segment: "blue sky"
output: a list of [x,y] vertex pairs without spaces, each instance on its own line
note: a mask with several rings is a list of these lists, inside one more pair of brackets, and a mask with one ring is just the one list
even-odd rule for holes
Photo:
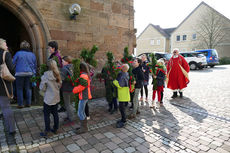
[[[137,28],[137,36],[141,33],[148,24],[151,23],[155,25],[159,25],[163,28],[168,28],[175,27],[181,23],[202,1],[202,0],[134,0],[135,18],[135,28]],[[230,0],[203,0],[206,3],[228,18],[230,18]]]

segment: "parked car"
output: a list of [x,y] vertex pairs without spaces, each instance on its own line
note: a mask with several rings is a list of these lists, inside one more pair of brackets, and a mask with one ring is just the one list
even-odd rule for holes
[[191,51],[189,52],[180,52],[180,53],[185,59],[188,63],[190,67],[191,70],[196,70],[197,68],[202,69],[206,66],[207,66],[207,64],[206,57],[202,54],[197,52]]
[[207,66],[214,67],[214,66],[219,64],[219,60],[217,51],[214,49],[208,49],[204,50],[198,50],[194,52],[196,52],[204,54],[206,57],[207,62]]
[[[155,56],[157,60],[161,58],[164,58],[165,60],[165,64],[166,66],[169,60],[172,56],[172,54],[170,53],[156,52],[154,52]],[[151,59],[150,54],[152,53],[143,53],[137,56],[140,57],[144,54],[146,54],[148,61],[152,61],[149,59]]]

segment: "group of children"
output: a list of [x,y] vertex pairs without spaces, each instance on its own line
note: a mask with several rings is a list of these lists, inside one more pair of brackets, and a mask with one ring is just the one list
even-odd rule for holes
[[[60,92],[62,92],[64,103],[67,113],[67,118],[70,123],[72,123],[74,119],[74,109],[70,101],[71,94],[78,94],[79,98],[78,111],[78,116],[80,120],[80,128],[77,128],[77,133],[83,133],[88,131],[87,123],[87,119],[86,115],[85,110],[88,100],[92,98],[90,88],[90,81],[91,79],[88,66],[87,64],[82,62],[80,65],[80,78],[86,80],[87,86],[81,85],[74,87],[72,81],[71,83],[70,78],[73,74],[72,67],[72,60],[70,56],[65,56],[60,59],[60,56],[57,52],[57,44],[50,43],[49,48],[51,51],[51,55],[57,56],[59,60],[57,62],[52,58],[49,59],[47,65],[48,69],[41,78],[40,87],[39,85],[40,90],[44,92],[44,103],[43,108],[45,124],[45,128],[44,132],[40,133],[41,136],[47,136],[52,135],[52,133],[56,134],[59,126],[58,105],[60,101]],[[132,99],[133,108],[132,113],[127,117],[131,119],[136,117],[136,115],[140,113],[139,108],[139,102],[138,97],[141,90],[146,83],[142,66],[142,60],[137,58],[132,63],[133,68],[132,72],[135,79],[133,83],[135,87],[134,95],[133,93],[130,97],[130,79],[128,71],[129,69],[129,65],[124,63],[121,67],[121,71],[113,82],[114,86],[116,86],[117,97],[119,102],[119,108],[121,115],[121,120],[118,121],[116,126],[120,128],[124,126],[126,122],[126,113],[125,109],[128,104],[128,102]],[[164,85],[165,78],[166,74],[166,70],[162,67],[158,67],[156,74],[152,74],[153,78],[157,80],[157,89],[153,91],[152,106],[154,108],[154,103],[156,92],[158,96],[158,102],[162,104]],[[54,119],[54,125],[51,130],[50,123],[50,114],[52,114]],[[159,60],[157,65],[164,65],[164,60]],[[58,69],[58,65],[62,65]]]
[[[139,107],[139,99],[138,101],[139,94],[144,85],[146,85],[145,80],[144,73],[142,65],[142,60],[137,58],[135,58],[132,64],[133,68],[132,72],[134,77],[135,77],[135,81],[132,83],[135,85],[135,89],[133,94],[130,94],[129,83],[129,76],[128,72],[129,66],[128,64],[123,64],[121,69],[122,71],[118,74],[117,79],[113,81],[113,83],[117,88],[119,105],[119,109],[121,114],[121,120],[118,121],[116,127],[120,128],[124,126],[126,121],[126,113],[125,109],[128,104],[129,101],[132,100],[132,111],[130,115],[127,117],[130,119],[135,118],[137,114],[140,114]],[[156,74],[152,74],[153,79],[157,79],[157,89],[153,90],[152,105],[150,108],[156,108],[155,102],[156,92],[158,97],[158,102],[159,104],[163,104],[163,94],[166,75],[166,68],[165,68],[163,59],[159,59],[157,63],[157,69]]]
[[[77,133],[83,133],[88,131],[86,114],[85,113],[85,109],[88,99],[92,99],[90,88],[90,75],[87,63],[81,62],[80,65],[80,78],[86,80],[86,85],[79,85],[74,87],[73,83],[70,78],[71,78],[73,74],[73,70],[72,59],[70,56],[65,56],[61,59],[58,50],[58,46],[56,42],[53,41],[48,44],[51,55],[47,63],[48,69],[41,78],[41,81],[39,87],[42,92],[44,92],[44,100],[43,109],[44,115],[45,127],[45,131],[39,134],[44,137],[49,136],[58,132],[59,124],[58,108],[58,104],[60,101],[60,95],[63,95],[64,104],[67,114],[67,120],[69,124],[73,123],[74,119],[74,109],[71,102],[71,94],[78,94],[79,97],[78,114],[80,121],[80,128],[77,128]],[[53,116],[54,124],[53,128],[50,127],[50,114],[54,115]],[[58,61],[52,58],[56,56],[58,59]]]

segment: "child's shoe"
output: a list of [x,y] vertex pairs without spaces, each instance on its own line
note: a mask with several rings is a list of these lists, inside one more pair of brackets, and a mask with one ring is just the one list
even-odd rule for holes
[[140,97],[139,101],[143,101],[143,97]]
[[150,108],[155,109],[155,105],[156,107],[155,102],[153,99],[152,103],[152,107],[151,105]]
[[125,126],[125,123],[121,121],[119,122],[117,122],[116,126],[117,128],[121,128]]
[[49,131],[43,131],[45,132],[41,132],[40,135],[40,136],[45,137],[51,137],[53,134]]
[[50,131],[54,134],[59,134],[60,133],[59,130],[50,129],[52,130]]

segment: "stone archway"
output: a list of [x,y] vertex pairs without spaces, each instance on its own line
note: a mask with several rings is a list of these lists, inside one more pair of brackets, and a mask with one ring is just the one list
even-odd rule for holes
[[[36,55],[37,56],[38,64],[44,63],[46,61],[48,54],[46,50],[47,43],[50,39],[50,34],[47,26],[42,17],[36,9],[34,2],[35,1],[27,0],[0,0],[0,5],[6,9],[14,15],[23,25],[26,30],[30,40],[29,41],[31,42],[33,51]],[[4,24],[4,22],[2,23],[0,24]]]

